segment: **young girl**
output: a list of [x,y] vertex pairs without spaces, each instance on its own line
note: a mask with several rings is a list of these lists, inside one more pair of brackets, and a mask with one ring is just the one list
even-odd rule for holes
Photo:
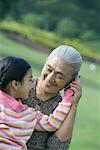
[[71,90],[67,90],[62,101],[58,106],[53,113],[48,116],[44,115],[40,112],[39,111],[35,111],[35,109],[29,107],[21,102],[23,99],[27,99],[30,91],[32,87],[32,72],[30,64],[29,64],[24,60],[20,58],[12,57],[6,57],[0,60],[0,150],[27,150],[26,143],[30,137],[34,129],[34,128],[38,130],[45,131],[45,130],[50,131],[54,131],[58,129],[68,113],[69,112],[73,96],[73,91]]

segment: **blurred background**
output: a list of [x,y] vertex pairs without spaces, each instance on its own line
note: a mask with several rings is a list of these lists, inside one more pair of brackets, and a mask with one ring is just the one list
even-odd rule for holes
[[67,44],[75,47],[82,55],[84,60],[81,71],[81,77],[83,88],[83,95],[80,102],[77,113],[76,121],[75,123],[72,141],[70,148],[70,150],[100,150],[100,0],[0,0],[0,57],[11,55],[18,56],[24,58],[29,61],[32,65],[33,69],[33,74],[39,76],[41,72],[42,67],[48,54],[55,48],[62,44]]

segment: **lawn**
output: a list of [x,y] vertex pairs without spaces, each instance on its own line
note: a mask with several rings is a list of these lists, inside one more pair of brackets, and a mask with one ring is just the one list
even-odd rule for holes
[[70,150],[99,150],[100,146],[100,140],[99,142],[100,136],[100,128],[99,130],[100,124],[100,87],[100,67],[99,69],[98,65],[94,71],[90,70],[90,63],[84,62],[82,68],[81,72],[81,76],[83,88],[83,95],[80,102],[79,107],[77,114],[76,120],[73,137],[72,142],[72,144]]
[[[96,65],[94,69],[93,70],[91,66],[94,65],[88,62],[84,62],[82,66],[81,73],[81,77],[83,88],[83,95],[80,101],[80,102],[77,113],[77,117],[76,117],[74,129],[72,141],[70,148],[70,150],[99,150],[100,146],[100,140],[99,142],[100,136],[100,128],[99,130],[100,124],[100,79],[100,70],[99,66]],[[3,35],[1,33],[0,38],[0,56],[13,55],[22,57],[29,61],[32,65],[33,69],[33,74],[35,75],[39,75],[41,71],[43,64],[44,63],[47,56],[47,54],[33,49],[28,48],[7,38]]]
[[0,56],[12,55],[17,56],[24,58],[29,61],[32,65],[34,69],[34,73],[37,74],[39,74],[43,64],[45,61],[45,59],[47,55],[46,53],[41,52],[25,47],[25,46],[15,42],[15,41],[10,40],[4,36],[5,35],[0,34]]

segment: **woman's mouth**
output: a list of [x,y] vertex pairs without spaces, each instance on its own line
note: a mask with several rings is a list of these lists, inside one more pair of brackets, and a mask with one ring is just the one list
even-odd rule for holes
[[49,87],[55,86],[55,83],[47,82],[46,80],[45,84],[48,88]]

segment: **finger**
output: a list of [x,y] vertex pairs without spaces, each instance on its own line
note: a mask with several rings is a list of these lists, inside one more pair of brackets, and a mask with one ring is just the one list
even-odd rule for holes
[[79,93],[79,90],[75,87],[71,87],[71,91],[72,89],[74,91],[74,95],[75,94]]
[[70,89],[74,91],[74,97],[75,99],[79,99],[82,95],[82,92],[77,90],[77,89],[73,87]]
[[79,83],[73,82],[69,84],[71,85],[81,87],[81,85],[77,84]]
[[82,87],[81,86],[77,84],[72,84],[71,82],[70,87],[74,87],[75,88],[79,91],[83,90],[82,89]]
[[76,77],[74,81],[71,82],[73,83],[77,84],[76,83],[80,85],[81,85],[81,82],[80,77]]
[[75,80],[77,83],[80,83],[80,77],[76,77]]
[[71,82],[74,84],[81,85],[81,82],[79,81],[80,82],[74,81]]

